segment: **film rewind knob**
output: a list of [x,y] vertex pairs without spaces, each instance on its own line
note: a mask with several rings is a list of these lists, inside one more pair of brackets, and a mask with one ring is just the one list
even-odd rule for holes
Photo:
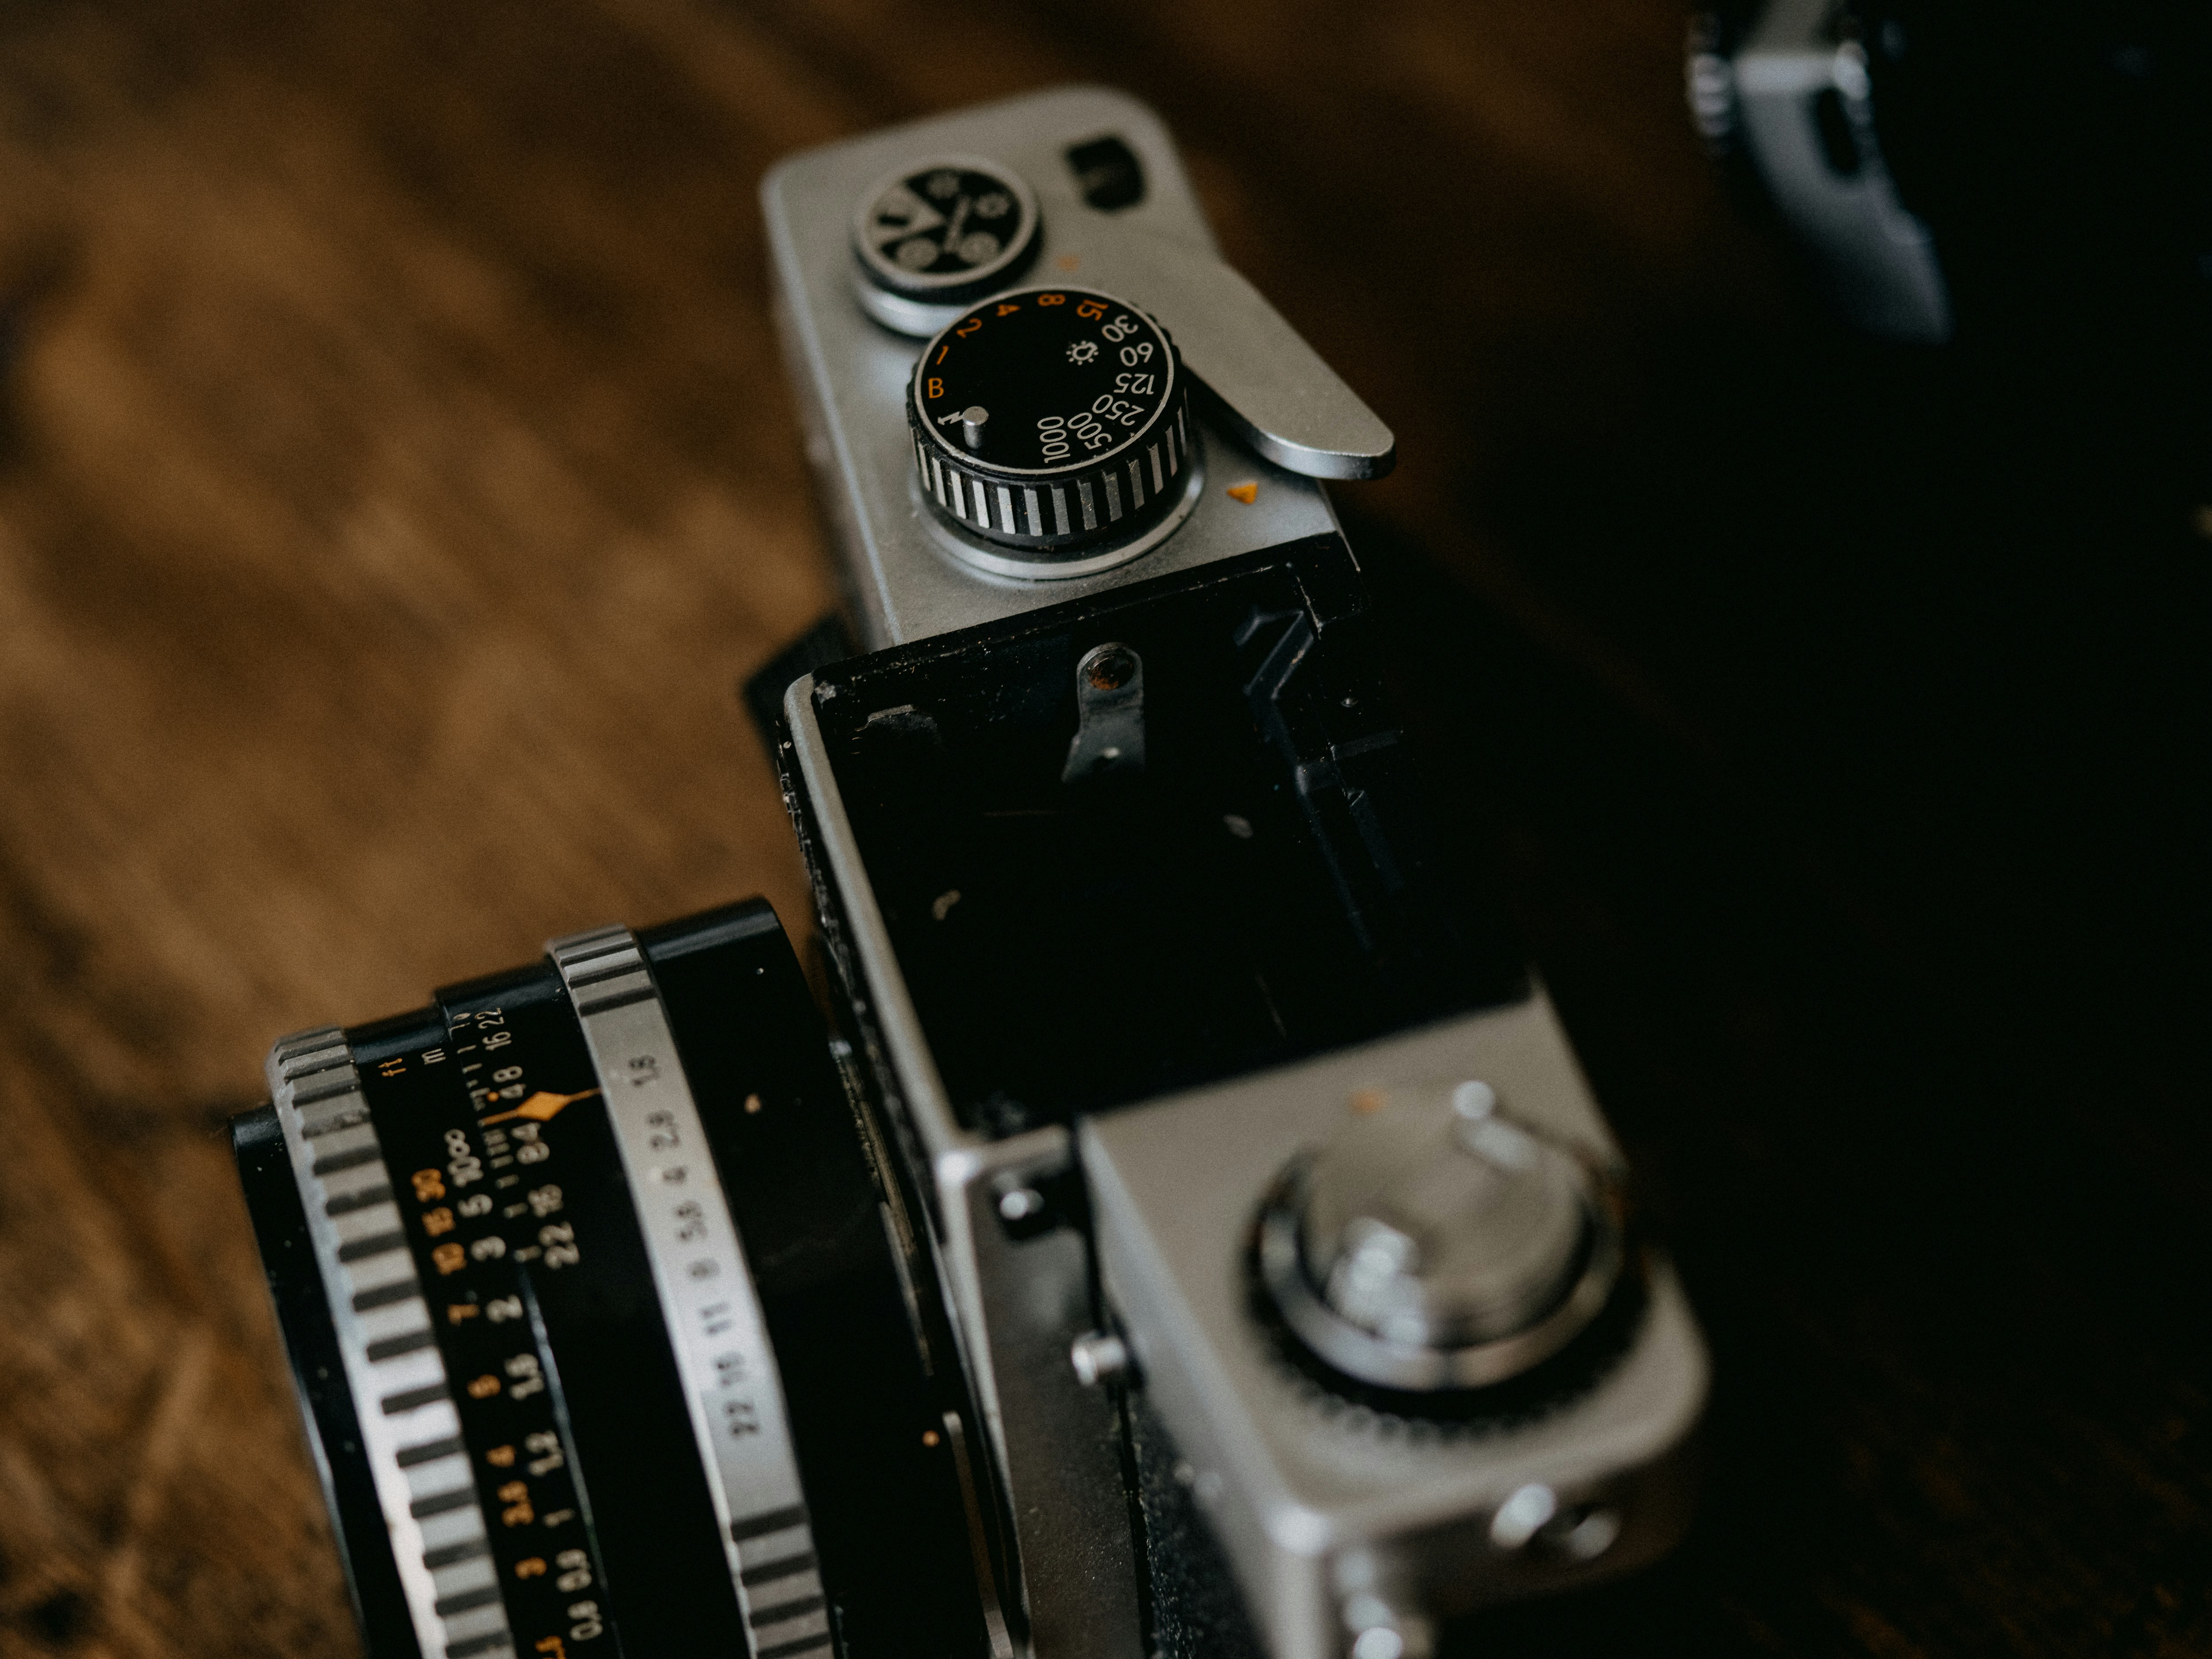
[[1609,1173],[1595,1159],[1504,1114],[1488,1085],[1471,1079],[1448,1089],[1363,1093],[1351,1123],[1294,1170],[1262,1217],[1261,1273],[1291,1330],[1322,1360],[1361,1382],[1423,1391],[1489,1386],[1531,1369],[1563,1348],[1605,1307],[1623,1267],[1622,1207]]

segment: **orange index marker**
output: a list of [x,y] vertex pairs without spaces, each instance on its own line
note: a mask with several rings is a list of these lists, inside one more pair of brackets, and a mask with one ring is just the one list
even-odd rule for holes
[[1246,505],[1253,504],[1256,499],[1258,486],[1256,483],[1246,483],[1228,487],[1225,492],[1229,496]]
[[599,1094],[598,1088],[564,1096],[541,1091],[532,1095],[519,1106],[510,1110],[483,1118],[478,1121],[486,1126],[523,1117],[541,1123],[549,1121],[568,1104]]

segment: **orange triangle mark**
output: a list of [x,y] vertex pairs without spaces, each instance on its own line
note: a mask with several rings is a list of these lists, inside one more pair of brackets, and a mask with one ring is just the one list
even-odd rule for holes
[[1227,495],[1244,504],[1250,505],[1255,501],[1258,490],[1257,483],[1247,483],[1229,487],[1226,491]]
[[568,1104],[599,1094],[598,1088],[574,1094],[563,1096],[541,1091],[532,1095],[519,1106],[508,1111],[485,1117],[479,1121],[482,1125],[490,1125],[523,1117],[541,1123],[550,1120]]

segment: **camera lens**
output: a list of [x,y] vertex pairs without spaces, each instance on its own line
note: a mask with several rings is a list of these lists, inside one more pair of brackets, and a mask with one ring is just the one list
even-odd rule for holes
[[368,1025],[307,1032],[278,1044],[270,1063],[272,1103],[234,1124],[234,1146],[366,1643],[374,1656],[635,1656],[714,1650],[764,1659],[990,1653],[1006,1642],[993,1589],[995,1527],[972,1425],[928,1268],[773,911],[757,901],[634,935],[619,928],[558,942],[538,965],[446,989],[426,1009]]

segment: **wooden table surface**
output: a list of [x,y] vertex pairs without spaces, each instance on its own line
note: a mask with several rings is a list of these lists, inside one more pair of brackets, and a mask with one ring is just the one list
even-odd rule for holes
[[1468,768],[1465,847],[1492,860],[1668,1224],[1719,1364],[1705,1510],[1675,1560],[1616,1589],[1486,1620],[1468,1649],[1498,1654],[2212,1654],[2204,1225],[2212,1169],[2201,1034],[2206,546],[2130,470],[2124,429],[1989,368],[1876,351],[1833,333],[1778,244],[1723,193],[1680,112],[1680,14],[1665,0],[1012,7],[989,0],[472,0],[471,4],[24,0],[0,13],[0,291],[13,341],[0,453],[0,1654],[343,1655],[355,1642],[222,1133],[279,1032],[416,1006],[432,985],[529,958],[549,934],[765,892],[795,924],[807,914],[794,845],[732,685],[827,606],[824,552],[769,320],[755,182],[780,154],[922,112],[1076,78],[1129,86],[1176,129],[1229,252],[1399,430],[1397,476],[1340,492],[1440,731]]

